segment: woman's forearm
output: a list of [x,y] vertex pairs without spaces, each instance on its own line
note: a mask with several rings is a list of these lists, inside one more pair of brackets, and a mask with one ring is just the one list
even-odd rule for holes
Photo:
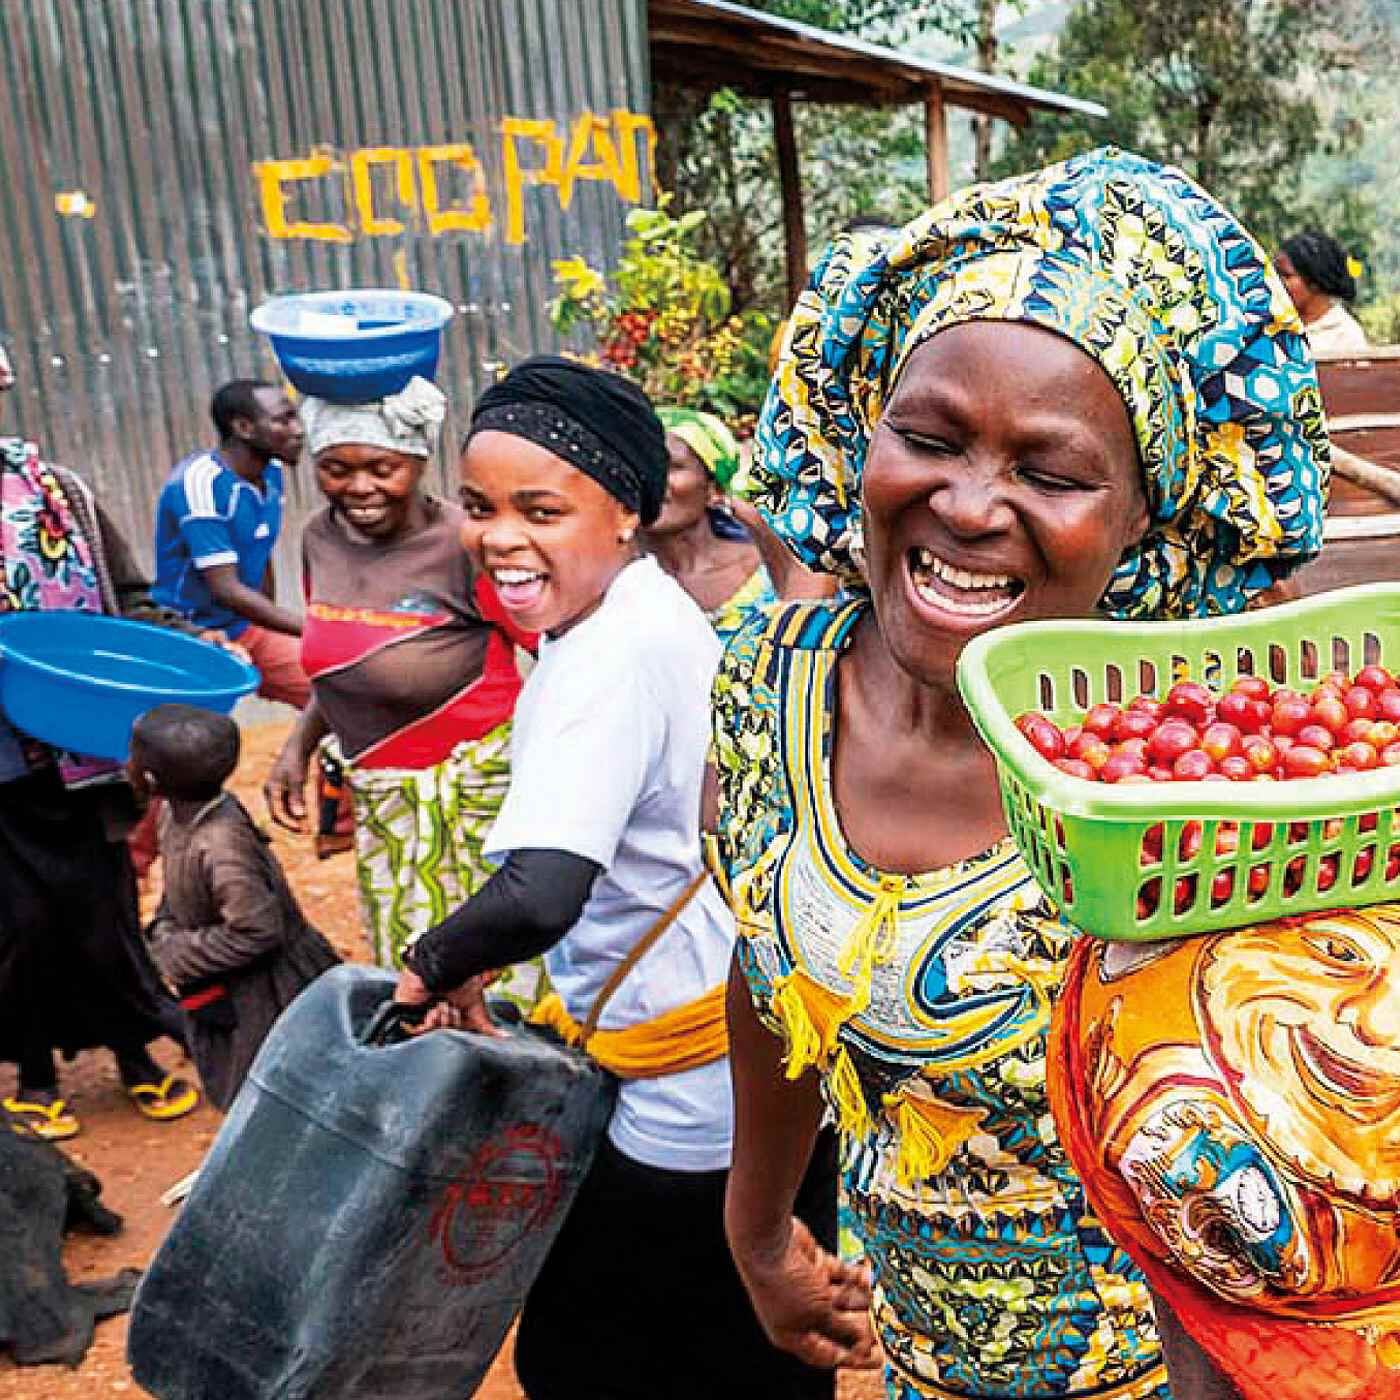
[[810,1073],[795,1081],[785,1078],[782,1043],[758,1019],[744,978],[736,959],[731,965],[727,996],[731,1068],[735,1108],[734,1149],[726,1202],[726,1229],[732,1250],[742,1273],[747,1262],[770,1262],[782,1254],[790,1237],[794,1202],[809,1163],[824,1110],[816,1074]]
[[513,850],[487,881],[462,905],[412,943],[403,960],[431,993],[450,992],[479,974],[532,958],[549,950],[564,937],[580,917],[601,868],[595,862],[573,853],[553,850]]
[[309,765],[311,757],[320,743],[331,730],[324,714],[320,711],[314,693],[301,713],[288,739],[286,749],[296,755],[303,767]]

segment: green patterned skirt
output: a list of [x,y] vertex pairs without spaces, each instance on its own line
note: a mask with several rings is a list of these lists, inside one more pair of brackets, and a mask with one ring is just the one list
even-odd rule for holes
[[[376,963],[398,971],[407,945],[466,901],[496,868],[483,857],[483,843],[509,787],[511,724],[505,723],[478,740],[461,743],[444,762],[427,769],[358,769],[347,763],[346,773],[355,811],[355,852],[362,911]],[[548,988],[540,960],[503,969],[491,989],[492,996],[506,996],[529,1011]]]

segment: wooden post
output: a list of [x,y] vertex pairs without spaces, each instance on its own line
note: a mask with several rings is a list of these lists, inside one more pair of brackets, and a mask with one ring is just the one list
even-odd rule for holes
[[795,304],[807,282],[807,246],[800,169],[790,95],[785,91],[774,92],[771,100],[782,201],[789,305]]
[[[998,50],[996,23],[999,0],[979,0],[978,14],[977,65],[981,71],[990,74],[996,71]],[[974,117],[974,174],[978,182],[990,178],[993,144],[993,117],[985,112]]]
[[926,157],[930,200],[935,204],[946,198],[950,191],[950,184],[946,116],[941,85],[935,83],[928,90],[925,100]]

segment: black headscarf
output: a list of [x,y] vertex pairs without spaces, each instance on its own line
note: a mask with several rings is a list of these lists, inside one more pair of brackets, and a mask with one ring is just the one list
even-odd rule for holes
[[1357,296],[1357,286],[1350,270],[1347,252],[1336,240],[1321,232],[1312,230],[1286,238],[1280,247],[1296,272],[1306,283],[1324,295],[1345,301],[1352,301]]
[[468,438],[485,429],[509,433],[541,446],[587,474],[649,526],[658,517],[666,487],[668,464],[664,430],[645,392],[616,374],[557,356],[537,355],[522,362],[482,394],[473,411]]

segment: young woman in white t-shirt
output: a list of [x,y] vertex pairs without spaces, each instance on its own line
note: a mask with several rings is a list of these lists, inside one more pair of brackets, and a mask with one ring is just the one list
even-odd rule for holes
[[[550,1023],[575,1034],[613,970],[671,907],[681,911],[608,1002],[588,1050],[609,1069],[628,1067],[604,1144],[524,1309],[516,1341],[516,1369],[530,1400],[575,1400],[578,1396],[803,1399],[833,1396],[832,1374],[806,1368],[764,1338],[728,1253],[721,1224],[733,1120],[722,995],[734,938],[731,916],[713,885],[701,881],[699,818],[710,687],[721,649],[702,613],[681,588],[636,548],[637,529],[657,517],[667,486],[664,432],[643,392],[617,376],[552,356],[527,360],[479,399],[461,465],[465,548],[491,580],[514,624],[541,635],[540,656],[516,708],[510,788],[485,848],[502,866],[464,906],[412,946],[396,996],[404,1002],[433,1002],[426,1025],[492,1030],[482,997],[482,973],[542,953],[557,997]],[[809,1184],[807,1222],[829,1239],[834,1230],[834,1184],[818,1174]],[[658,1022],[686,1027],[679,1050],[652,1033]]]

